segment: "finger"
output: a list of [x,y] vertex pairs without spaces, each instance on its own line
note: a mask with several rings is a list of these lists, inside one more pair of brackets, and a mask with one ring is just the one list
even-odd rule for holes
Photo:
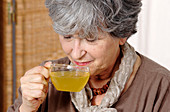
[[49,70],[51,66],[52,62],[50,60],[48,63],[47,61],[44,65],[44,66],[48,71],[48,76],[45,76],[47,81],[49,81],[49,74],[50,74]]
[[46,78],[50,77],[49,76],[49,70],[46,68],[42,66],[39,66],[35,67],[25,73],[25,75],[39,74],[41,74]]
[[[43,99],[46,97],[46,93],[41,90],[32,90],[26,89],[28,90],[24,90],[23,93],[23,97],[24,97],[28,100],[36,98],[43,98]],[[29,98],[31,99],[28,99]]]
[[34,74],[32,75],[28,75],[21,77],[20,81],[22,86],[22,84],[33,83],[38,83],[48,85],[48,83],[44,76],[40,74]]
[[25,100],[28,104],[28,100],[29,101],[35,100],[36,99],[32,97],[27,95],[26,93],[25,95],[23,91],[22,96],[24,101]]
[[21,85],[22,90],[26,89],[33,90],[42,90],[43,92],[47,92],[48,86],[48,85],[43,84],[31,83],[27,83],[29,84],[25,84]]
[[50,61],[49,61],[45,63],[44,66],[45,68],[49,69],[51,66],[52,62]]

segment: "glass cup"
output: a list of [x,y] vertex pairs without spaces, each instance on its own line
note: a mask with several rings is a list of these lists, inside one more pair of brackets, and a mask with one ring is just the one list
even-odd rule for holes
[[50,77],[53,84],[57,90],[61,91],[74,92],[78,92],[82,90],[88,81],[90,76],[89,69],[88,67],[82,66],[78,66],[62,64],[57,64],[53,63],[50,68]]

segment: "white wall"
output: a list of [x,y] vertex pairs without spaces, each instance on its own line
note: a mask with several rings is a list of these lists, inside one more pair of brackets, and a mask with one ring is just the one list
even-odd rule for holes
[[137,25],[137,27],[138,33],[132,36],[128,41],[131,45],[135,47],[136,50],[155,61],[165,67],[170,70],[170,0],[143,0],[143,3],[142,10],[139,16],[139,21]]

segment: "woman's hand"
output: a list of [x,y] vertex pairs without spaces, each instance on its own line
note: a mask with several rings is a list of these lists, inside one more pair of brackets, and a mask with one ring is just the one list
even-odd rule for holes
[[20,79],[21,84],[22,98],[22,105],[20,107],[20,112],[32,112],[37,111],[39,107],[45,99],[48,91],[49,72],[48,68],[50,67],[51,62],[46,62],[44,66],[38,66],[33,68],[26,72],[24,76]]

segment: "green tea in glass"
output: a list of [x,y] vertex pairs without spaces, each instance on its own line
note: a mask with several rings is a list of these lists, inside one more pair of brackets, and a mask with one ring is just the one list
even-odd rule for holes
[[62,64],[57,64],[53,63],[50,68],[50,77],[52,82],[56,89],[60,91],[77,92],[81,91],[84,87],[88,81],[90,76],[89,69],[88,67],[82,66],[78,66]]

